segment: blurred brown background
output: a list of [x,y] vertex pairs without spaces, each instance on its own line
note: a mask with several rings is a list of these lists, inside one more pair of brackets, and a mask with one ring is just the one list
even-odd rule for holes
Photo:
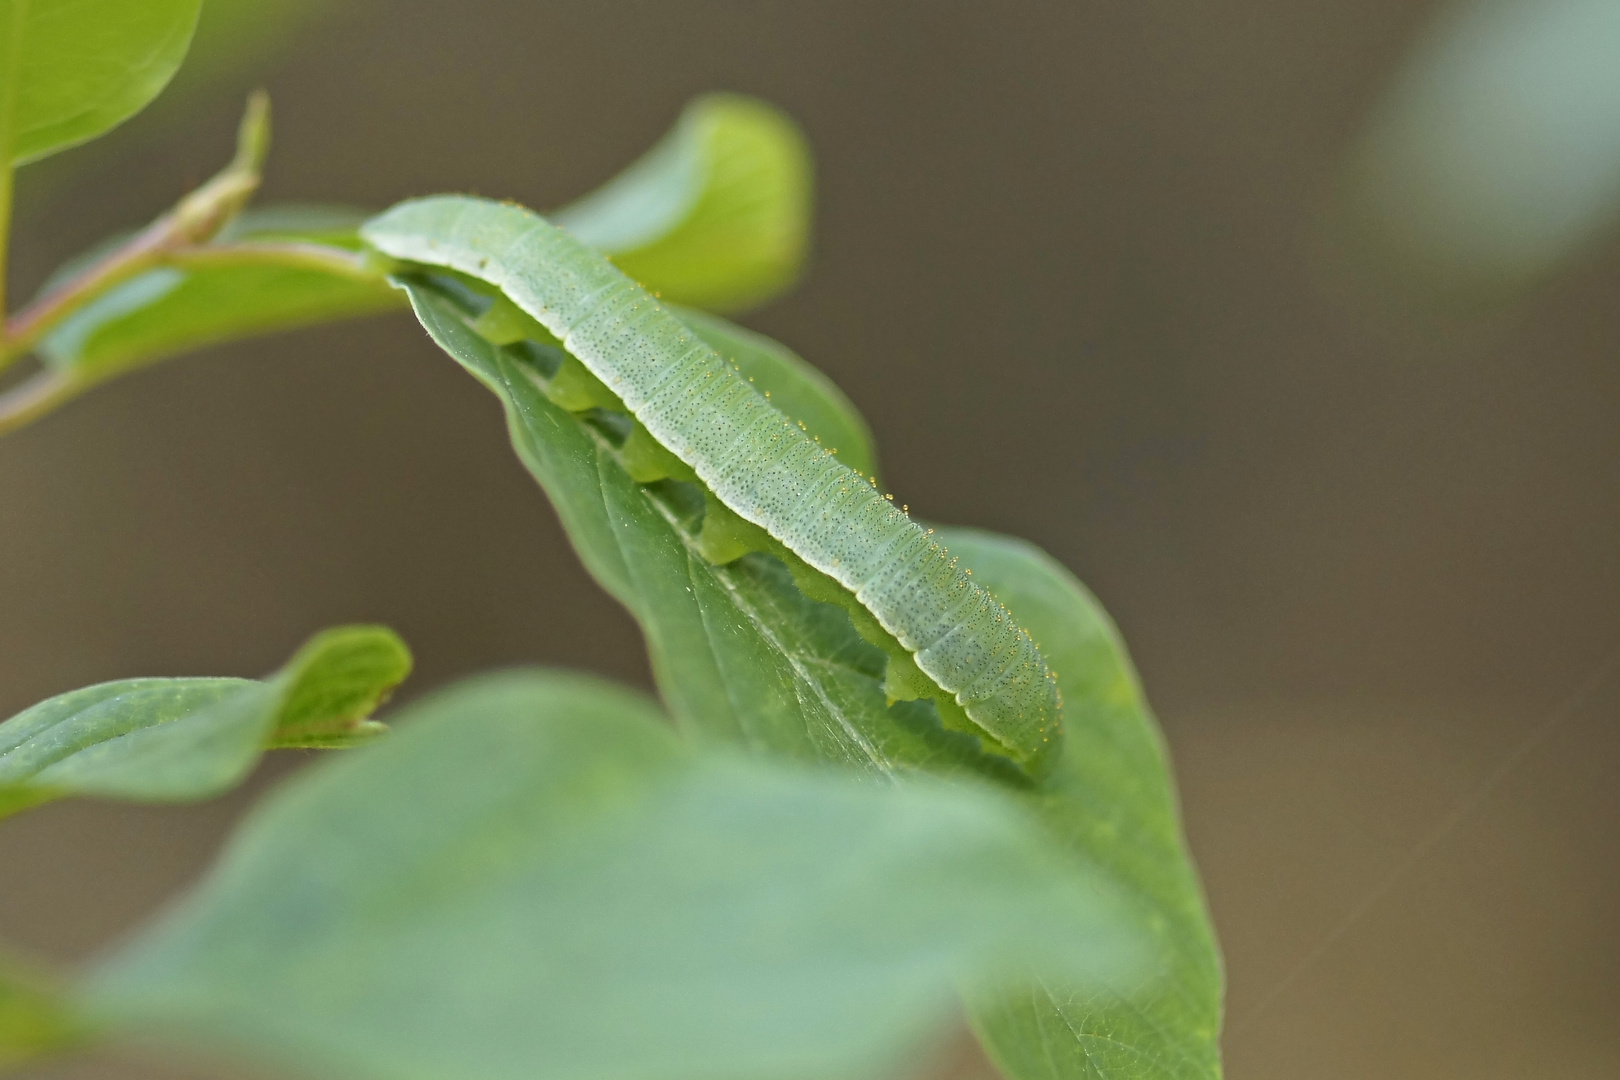
[[[553,207],[607,177],[658,137],[690,94],[719,87],[763,95],[802,119],[819,157],[819,217],[814,267],[799,291],[747,319],[828,370],[877,429],[889,486],[927,516],[1030,536],[1079,572],[1121,622],[1175,753],[1190,835],[1228,957],[1231,1078],[1609,1078],[1620,1074],[1619,678],[1599,686],[1476,808],[1279,995],[1272,992],[1620,643],[1620,244],[1608,243],[1512,305],[1435,315],[1355,285],[1313,225],[1347,140],[1431,5],[1377,0],[940,4],[360,0],[296,33],[273,61],[223,80],[191,111],[159,109],[26,189],[14,260],[18,292],[105,232],[139,223],[224,160],[241,93],[261,79],[274,95],[278,129],[265,198],[383,205],[408,194],[465,189]],[[219,349],[125,380],[0,444],[0,716],[79,684],[141,674],[254,674],[273,668],[306,633],[334,621],[387,621],[418,650],[414,692],[487,666],[536,661],[648,680],[635,628],[586,580],[544,501],[508,451],[496,404],[401,315]],[[0,826],[0,937],[49,957],[79,959],[125,929],[198,873],[252,792],[200,808],[156,811],[66,803]],[[119,1075],[92,1064],[50,1070],[53,1076]]]

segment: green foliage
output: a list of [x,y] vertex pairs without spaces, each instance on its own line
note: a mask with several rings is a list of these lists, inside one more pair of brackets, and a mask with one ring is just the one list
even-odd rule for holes
[[0,165],[25,163],[98,136],[140,110],[164,88],[183,60],[201,8],[201,0],[0,0]]
[[810,155],[796,124],[773,106],[740,95],[714,94],[692,101],[672,131],[643,157],[599,190],[549,216],[582,242],[609,255],[621,269],[670,301],[718,311],[730,311],[755,305],[782,291],[797,278],[808,248],[812,197]]
[[[312,265],[247,258],[235,262],[223,259],[157,267],[119,284],[76,311],[41,340],[37,349],[47,371],[59,377],[62,400],[143,364],[210,344],[399,307],[397,294],[376,278],[337,273]],[[246,211],[219,234],[214,247],[222,252],[257,243],[325,245],[346,251],[359,249],[355,229],[364,214],[340,208],[289,206]],[[97,251],[64,266],[41,289],[43,295],[63,285],[104,251]]]
[[950,1014],[951,984],[992,984],[1012,962],[1035,962],[1091,985],[1129,971],[1135,949],[1117,930],[1111,890],[1090,870],[1058,858],[1041,830],[995,793],[964,785],[892,785],[715,750],[700,752],[673,736],[650,701],[589,679],[548,673],[511,673],[466,685],[408,710],[388,744],[304,774],[250,820],[201,892],[94,976],[90,1002],[98,1018],[276,1062],[300,1072],[405,1080],[455,1076],[468,1080],[865,1077],[891,1074]]
[[1220,1075],[1219,1036],[1223,979],[1219,955],[1194,870],[1183,845],[1164,747],[1122,641],[1107,614],[1078,580],[1052,558],[1030,543],[978,530],[942,529],[945,541],[1035,636],[1057,672],[1065,701],[1066,739],[1061,762],[1025,797],[1030,808],[1081,858],[1106,870],[1115,886],[1126,890],[1132,930],[1156,942],[1160,966],[1134,983],[1119,981],[1100,993],[1047,980],[1031,983],[1023,993],[978,1000],[972,1012],[989,1051],[1012,1080],[1035,1077],[1149,1077],[1159,1080],[1203,1080]]
[[[1056,984],[975,1004],[992,1051],[1016,1080],[1063,1062],[1059,1076],[1085,1077],[1119,1059],[1166,1062],[1163,1071],[1138,1074],[1172,1079],[1216,1077],[1222,973],[1196,880],[1181,843],[1162,747],[1124,651],[1105,615],[1073,577],[1029,544],[968,530],[941,530],[946,543],[1034,634],[1058,673],[1065,703],[1066,747],[1052,772],[1033,785],[940,724],[939,701],[891,700],[886,690],[897,646],[885,650],[859,631],[835,589],[817,588],[817,574],[780,545],[718,566],[702,555],[704,494],[681,498],[668,482],[636,483],[624,466],[619,426],[595,409],[579,416],[552,402],[526,348],[493,345],[470,329],[478,298],[439,278],[406,282],[419,316],[436,341],[502,399],[515,449],[552,500],[580,556],[600,583],[635,615],[647,639],[659,688],[682,727],[700,737],[733,741],[770,753],[845,764],[887,775],[925,771],[991,777],[1019,792],[1080,857],[1109,868],[1129,891],[1128,917],[1137,930],[1166,944],[1165,966],[1144,982],[1079,995]],[[827,396],[806,415],[827,416],[846,410],[842,397]],[[770,367],[760,366],[755,379],[771,389]],[[849,415],[844,429],[865,430],[858,417]]]
[[48,699],[0,724],[0,816],[63,796],[76,795],[150,802],[190,801],[218,794],[241,780],[267,747],[340,747],[364,741],[383,729],[366,718],[411,669],[411,655],[396,635],[380,627],[347,627],[322,632],[305,645],[279,672],[263,681],[232,678],[131,679],[97,685]]
[[[1218,1080],[1220,960],[1180,833],[1164,750],[1125,651],[1105,613],[1070,574],[1030,544],[973,530],[916,527],[880,493],[868,426],[828,379],[785,347],[708,313],[766,301],[796,280],[808,249],[812,173],[801,133],[775,108],[729,94],[697,99],[658,146],[603,188],[553,215],[566,234],[518,208],[465,199],[419,200],[362,225],[357,213],[298,207],[246,212],[269,136],[267,102],[252,99],[233,163],[150,225],[68,265],[0,332],[0,368],[32,352],[43,370],[0,396],[0,430],[25,422],[104,379],[202,344],[399,306],[401,288],[432,338],[502,401],[515,450],[552,500],[588,570],[641,623],[673,731],[649,701],[578,677],[518,672],[461,686],[407,711],[402,733],[308,771],[251,818],[204,886],[76,986],[0,961],[0,1069],[97,1038],[148,1034],[311,1075],[396,1080],[811,1078],[895,1075],[961,1006],[1008,1080]],[[389,630],[353,626],[319,634],[269,679],[129,679],[59,695],[0,724],[0,816],[68,794],[158,802],[204,798],[230,788],[272,747],[349,747],[383,730],[367,718],[410,669],[410,653]],[[173,73],[196,19],[197,0],[0,0],[0,269],[10,205],[10,166],[100,133],[144,105]],[[790,519],[773,511],[787,493],[811,509]],[[813,499],[793,484],[824,477]]]
[[[552,401],[538,363],[546,354],[520,345],[494,346],[470,328],[474,307],[463,307],[447,280],[405,282],[419,317],[436,341],[501,398],[517,453],[551,498],[580,555],[596,579],[636,617],[646,635],[655,675],[678,723],[691,732],[711,734],[811,760],[828,759],[869,766],[894,759],[909,766],[935,761],[994,770],[971,738],[944,730],[934,706],[911,700],[890,705],[885,693],[886,650],[856,633],[848,609],[809,601],[794,582],[822,578],[780,545],[717,565],[702,553],[713,502],[697,484],[665,477],[638,483],[625,464],[624,450],[634,437],[625,414],[593,406],[578,414]],[[773,369],[762,364],[756,384],[770,388]],[[461,303],[476,304],[475,296],[461,293]],[[883,633],[869,620],[869,633]]]
[[[931,534],[876,488],[876,480],[852,470],[803,423],[783,415],[763,390],[704,343],[677,316],[598,254],[522,207],[469,197],[441,196],[404,202],[363,226],[362,237],[389,257],[462,275],[501,292],[505,323],[528,315],[535,349],[563,349],[602,385],[589,403],[632,421],[679,461],[669,472],[642,480],[701,478],[709,506],[704,522],[720,511],[727,524],[724,547],[704,552],[711,562],[723,563],[774,540],[829,580],[816,588],[847,589],[860,609],[900,646],[895,659],[927,676],[948,726],[982,739],[987,748],[1037,775],[1051,764],[1061,741],[1057,684],[1031,637]],[[545,356],[535,356],[536,376],[552,379]]]
[[[290,206],[246,211],[205,243],[152,260],[152,266],[96,292],[31,345],[43,363],[43,371],[9,398],[0,394],[0,431],[30,421],[109,379],[177,354],[226,341],[400,307],[400,294],[385,283],[380,268],[354,260],[363,213],[342,208]],[[728,311],[767,300],[795,281],[805,257],[810,214],[808,154],[796,126],[769,105],[735,95],[712,95],[693,102],[659,149],[557,215],[656,291],[681,302]],[[122,237],[70,261],[48,279],[32,306],[40,307],[128,240]],[[733,350],[745,364],[754,346],[738,337]],[[823,378],[804,365],[807,380]]]

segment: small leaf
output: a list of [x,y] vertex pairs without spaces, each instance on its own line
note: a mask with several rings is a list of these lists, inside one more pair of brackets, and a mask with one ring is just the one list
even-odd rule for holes
[[0,954],[0,1071],[4,1071],[31,1059],[69,1048],[80,1041],[83,1032],[73,1007],[61,989],[52,984],[48,978]]
[[675,128],[644,156],[598,190],[547,216],[581,241],[609,255],[620,268],[671,302],[723,312],[754,306],[782,292],[798,278],[807,252],[812,208],[812,164],[803,135],[791,119],[767,103],[738,95],[712,94],[689,103]]
[[363,742],[387,729],[368,718],[412,669],[412,656],[402,640],[392,631],[382,627],[356,626],[327,630],[310,640],[270,682],[279,688],[280,704],[266,745],[272,748],[315,748],[345,746]]
[[330,630],[313,637],[281,671],[264,681],[229,678],[132,679],[102,684],[51,698],[0,724],[0,817],[68,794],[146,802],[191,801],[221,793],[243,779],[265,748],[341,746],[360,741],[381,729],[365,718],[410,671],[410,653],[396,635],[384,628],[359,626]]
[[202,5],[199,0],[0,0],[0,164],[21,164],[96,137],[136,113],[163,89],[184,58]]
[[[369,281],[295,266],[275,265],[158,267],[113,288],[70,317],[45,338],[37,349],[48,370],[71,381],[73,394],[135,367],[201,346],[338,319],[400,308],[399,295],[379,279]],[[219,244],[262,241],[309,242],[353,251],[360,246],[355,230],[363,214],[337,207],[271,207],[244,212],[218,238]],[[46,293],[105,249],[98,249],[61,268],[41,291]]]
[[1127,974],[1136,955],[1131,936],[1115,933],[1112,893],[1084,868],[1056,855],[1040,829],[993,791],[971,784],[888,784],[680,743],[646,699],[580,676],[528,672],[476,680],[408,709],[386,743],[304,772],[252,816],[200,891],[93,975],[87,1002],[93,1016],[118,1028],[169,1037],[303,1074],[394,1080],[629,1080],[858,1078],[893,1073],[952,1015],[953,981],[980,987],[1031,961],[1086,985]]
[[[908,654],[868,616],[859,631],[850,618],[864,609],[841,603],[848,594],[779,545],[718,565],[704,554],[702,528],[710,510],[701,486],[679,481],[638,482],[626,468],[620,415],[597,409],[577,414],[555,402],[534,358],[550,355],[521,343],[497,348],[471,329],[473,310],[452,297],[446,280],[404,282],[424,326],[441,347],[502,399],[511,437],[521,459],[549,495],[589,572],[636,617],[646,636],[654,672],[678,723],[690,730],[813,759],[841,760],[886,771],[927,763],[942,768],[998,772],[1007,762],[980,751],[977,738],[945,729],[939,710],[948,700],[889,700],[888,668]],[[779,378],[810,393],[816,387],[785,366],[787,350],[756,352],[756,384],[770,390]],[[848,404],[828,397],[821,406],[834,414]],[[822,589],[812,599],[800,585]]]

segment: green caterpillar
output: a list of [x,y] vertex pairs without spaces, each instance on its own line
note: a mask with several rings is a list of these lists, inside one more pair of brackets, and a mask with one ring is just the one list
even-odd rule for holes
[[441,196],[404,202],[364,225],[361,236],[389,259],[455,272],[493,286],[504,298],[480,321],[487,334],[523,336],[512,324],[531,326],[531,336],[551,338],[613,392],[657,444],[687,465],[725,507],[763,530],[812,567],[842,584],[913,657],[918,668],[960,703],[968,718],[1004,752],[1034,773],[1050,760],[1061,740],[1060,699],[1055,679],[1031,637],[943,546],[877,489],[783,414],[671,311],[596,252],[523,207],[469,197]]

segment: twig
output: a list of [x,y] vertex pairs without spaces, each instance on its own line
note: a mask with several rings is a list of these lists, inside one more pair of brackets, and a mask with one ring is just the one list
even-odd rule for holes
[[115,251],[102,258],[6,322],[0,338],[0,370],[26,353],[49,331],[82,306],[109,289],[162,263],[177,251],[206,243],[234,218],[258,188],[269,141],[269,102],[262,90],[251,95],[238,132],[237,152],[228,166]]
[[71,377],[54,371],[42,371],[0,394],[0,435],[22,427],[56,408],[89,387],[90,381]]

